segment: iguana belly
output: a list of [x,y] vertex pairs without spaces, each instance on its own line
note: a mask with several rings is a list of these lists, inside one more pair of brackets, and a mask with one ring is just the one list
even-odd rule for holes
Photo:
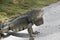
[[21,31],[27,28],[28,24],[25,20],[25,22],[23,21],[22,23],[15,25],[12,27],[10,29],[15,32]]
[[20,25],[12,27],[11,30],[15,32],[21,31],[27,28],[27,24],[20,24]]

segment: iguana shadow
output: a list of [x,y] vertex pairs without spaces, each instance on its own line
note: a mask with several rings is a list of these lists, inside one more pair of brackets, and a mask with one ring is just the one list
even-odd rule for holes
[[17,37],[28,38],[29,38],[29,34],[25,33],[18,33],[13,32],[9,33],[3,37],[5,38],[11,35]]

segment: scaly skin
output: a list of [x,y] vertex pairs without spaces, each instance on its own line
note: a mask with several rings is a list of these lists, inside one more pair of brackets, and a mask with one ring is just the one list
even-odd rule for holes
[[[0,31],[2,31],[1,35],[3,33],[9,33],[9,30],[12,30],[14,32],[23,31],[21,30],[28,29],[28,32],[30,36],[30,40],[34,40],[33,35],[33,34],[36,34],[36,32],[34,33],[32,27],[33,23],[34,24],[38,26],[42,24],[43,24],[43,11],[41,10],[30,10],[32,11],[28,11],[26,14],[16,17],[16,18],[4,23],[0,23],[3,25],[0,25]],[[11,35],[11,34],[10,33],[10,35]]]

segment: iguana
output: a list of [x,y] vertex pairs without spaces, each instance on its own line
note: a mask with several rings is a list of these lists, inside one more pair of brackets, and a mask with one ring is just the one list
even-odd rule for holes
[[36,10],[38,9],[34,10],[36,9],[29,11],[26,13],[17,17],[12,19],[12,20],[9,21],[4,23],[0,22],[0,37],[4,37],[4,34],[2,33],[6,33],[9,34],[9,30],[12,30],[14,32],[23,31],[21,30],[28,29],[28,32],[30,36],[31,40],[33,40],[33,34],[35,34],[35,32],[33,32],[32,25],[35,24],[37,26],[41,25],[42,23],[43,25],[43,10],[39,9],[41,10]]

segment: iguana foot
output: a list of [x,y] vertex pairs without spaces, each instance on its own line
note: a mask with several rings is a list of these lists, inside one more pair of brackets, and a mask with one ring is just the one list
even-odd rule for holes
[[29,40],[34,40],[34,38],[32,37],[30,37]]
[[34,31],[36,32],[33,32],[32,36],[35,37],[36,37],[37,34],[41,32]]
[[32,33],[35,35],[38,34],[39,33],[41,33],[36,31]]

